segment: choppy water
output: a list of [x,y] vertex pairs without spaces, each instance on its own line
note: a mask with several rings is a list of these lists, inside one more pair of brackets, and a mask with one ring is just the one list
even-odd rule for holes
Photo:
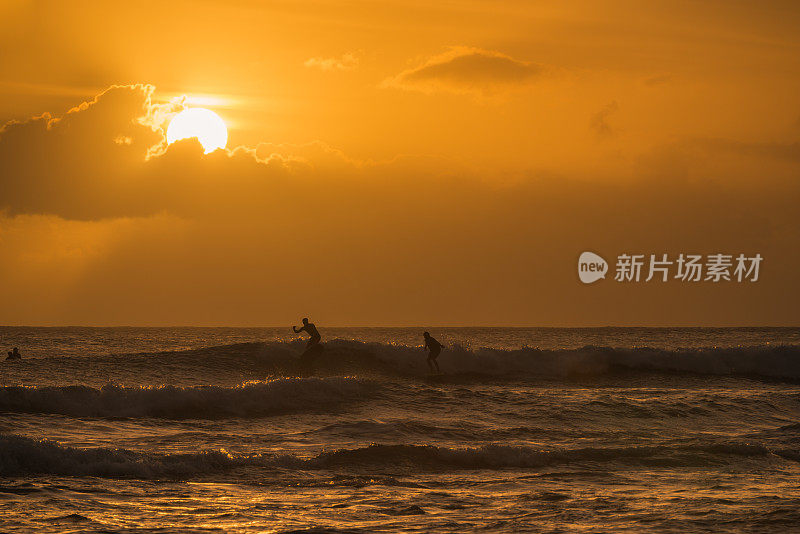
[[5,328],[0,328],[3,345],[21,347],[25,360],[0,364],[0,531],[64,532],[73,531],[223,530],[228,532],[345,531],[718,532],[790,532],[800,528],[800,329],[430,329],[447,347],[439,359],[445,376],[428,378],[419,328],[321,329],[327,347],[312,377],[298,366],[303,343],[285,329],[115,328]]

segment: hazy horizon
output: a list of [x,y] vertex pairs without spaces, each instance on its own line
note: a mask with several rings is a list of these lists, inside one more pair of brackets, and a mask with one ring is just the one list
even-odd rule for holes
[[[781,329],[800,328],[799,324],[776,325],[656,325],[633,324],[619,325],[585,325],[575,326],[565,325],[479,324],[450,325],[442,324],[327,324],[316,323],[319,329],[352,328],[444,328],[452,329],[489,328],[528,329],[591,329],[614,328],[647,329]],[[17,328],[272,328],[276,329],[285,328],[291,333],[291,325],[258,324],[110,324],[6,324],[0,327]],[[300,325],[298,320],[294,326]]]

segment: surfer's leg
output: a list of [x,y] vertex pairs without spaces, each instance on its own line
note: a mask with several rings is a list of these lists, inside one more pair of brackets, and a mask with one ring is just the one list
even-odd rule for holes
[[429,353],[427,361],[430,371],[439,373],[440,371],[437,360],[438,353],[431,351],[433,352]]
[[431,368],[433,371],[433,366],[435,366],[436,372],[440,374],[440,368],[439,368],[437,359],[440,353],[440,351],[436,350],[432,350],[429,355],[429,365],[432,361],[432,365]]
[[321,340],[321,336],[313,336],[308,340],[307,345],[307,349],[315,345],[319,344]]

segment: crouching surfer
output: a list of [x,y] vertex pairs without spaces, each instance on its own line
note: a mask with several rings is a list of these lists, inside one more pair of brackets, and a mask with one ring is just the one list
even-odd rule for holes
[[309,334],[310,338],[308,340],[305,350],[301,356],[302,361],[307,364],[313,362],[321,353],[323,349],[321,342],[321,337],[315,325],[309,322],[308,318],[303,318],[302,320],[303,326],[299,328],[292,326],[293,332],[298,333],[305,332]]
[[6,359],[7,360],[19,360],[22,358],[20,353],[18,347],[14,347],[12,351],[8,351],[8,355]]
[[440,343],[427,332],[423,332],[425,343],[424,348],[429,351],[427,362],[432,375],[434,372],[434,365],[435,367],[435,373],[441,374],[437,359],[443,348],[442,344]]

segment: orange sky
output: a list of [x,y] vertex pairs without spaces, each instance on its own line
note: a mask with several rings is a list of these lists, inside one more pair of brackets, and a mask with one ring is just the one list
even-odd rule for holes
[[[797,325],[800,165],[800,10],[794,2],[454,2],[228,1],[96,3],[8,0],[0,4],[0,196],[0,299],[0,324],[287,325],[305,314],[326,325]],[[619,253],[760,253],[765,259],[758,283],[579,283],[575,263],[583,250],[594,250],[613,262]],[[185,105],[212,108],[229,126],[228,150],[206,155],[192,139],[165,146],[164,128]]]

